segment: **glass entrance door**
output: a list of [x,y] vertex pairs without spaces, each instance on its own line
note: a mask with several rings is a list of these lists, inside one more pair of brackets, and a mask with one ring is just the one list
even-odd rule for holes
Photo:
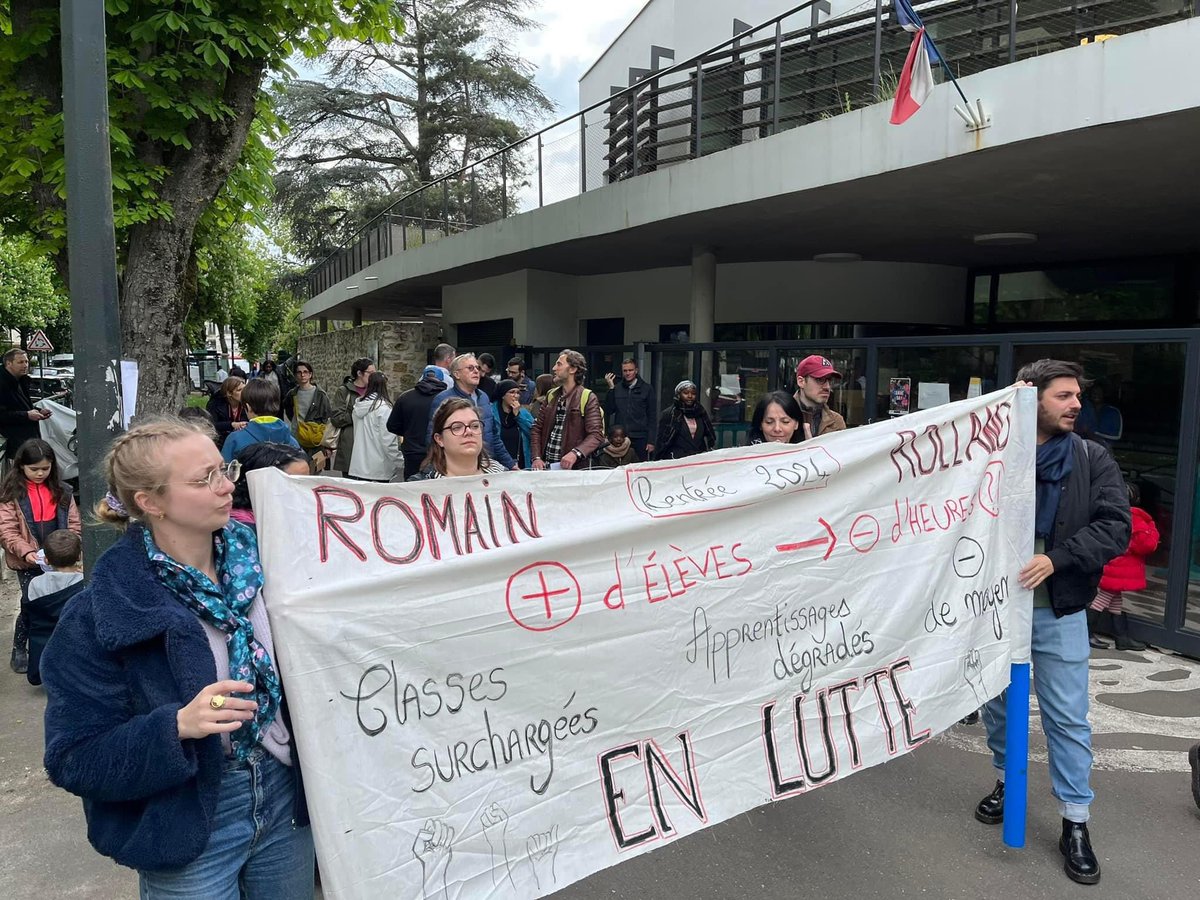
[[1111,449],[1135,500],[1153,519],[1161,536],[1158,547],[1147,559],[1147,588],[1125,594],[1124,609],[1129,615],[1159,627],[1168,627],[1168,590],[1173,526],[1179,495],[1177,488],[1186,349],[1184,342],[1136,343],[1089,343],[1016,345],[1013,350],[1013,375],[1024,364],[1046,357],[1079,362],[1091,384],[1085,387],[1083,406],[1076,425],[1076,432]]

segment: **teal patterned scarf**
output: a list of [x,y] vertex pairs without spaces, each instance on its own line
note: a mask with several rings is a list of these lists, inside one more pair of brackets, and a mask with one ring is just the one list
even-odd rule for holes
[[244,761],[259,743],[262,735],[277,716],[282,696],[281,686],[271,658],[265,647],[256,640],[247,614],[261,591],[263,580],[254,531],[232,519],[221,532],[214,532],[214,566],[220,581],[219,586],[197,569],[177,562],[162,551],[155,543],[149,529],[142,530],[146,551],[159,579],[183,604],[204,622],[225,633],[229,659],[229,678],[255,684],[253,696],[239,695],[238,699],[253,699],[258,705],[256,715],[231,734],[231,742],[236,758]]

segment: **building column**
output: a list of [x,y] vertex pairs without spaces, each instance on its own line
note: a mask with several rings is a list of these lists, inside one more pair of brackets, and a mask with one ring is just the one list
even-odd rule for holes
[[327,333],[329,330],[329,322],[327,317],[321,316],[318,321],[319,323],[319,333]]
[[[694,343],[711,342],[714,338],[716,291],[716,261],[715,250],[709,247],[695,246],[692,251],[691,274],[691,304],[689,328],[689,340]],[[701,352],[699,400],[711,412],[713,399],[718,386],[713,378],[712,365],[713,353]]]
[[353,327],[361,327],[363,323],[363,310],[357,307],[353,309]]

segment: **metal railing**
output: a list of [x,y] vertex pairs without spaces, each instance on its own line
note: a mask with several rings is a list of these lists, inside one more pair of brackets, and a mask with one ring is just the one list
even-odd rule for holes
[[[876,0],[872,8],[821,21],[822,0],[811,0],[687,60],[646,74],[627,88],[405,195],[355,234],[347,245],[312,267],[307,277],[308,296],[314,296],[394,253],[633,177],[892,98],[912,37],[896,24],[892,5]],[[947,66],[960,77],[1020,60],[1195,16],[1200,0],[1019,0],[933,0],[915,5]],[[942,73],[935,58],[935,78]]]

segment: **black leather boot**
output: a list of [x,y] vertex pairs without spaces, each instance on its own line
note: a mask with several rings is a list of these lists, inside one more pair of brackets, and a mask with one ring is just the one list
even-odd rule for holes
[[1063,818],[1063,828],[1059,848],[1065,858],[1065,871],[1069,878],[1078,883],[1085,884],[1094,884],[1099,882],[1101,876],[1099,864],[1091,846],[1087,823],[1077,823]]
[[1095,649],[1109,649],[1110,645],[1099,637],[1098,633],[1099,629],[1099,613],[1089,608],[1087,608],[1086,613],[1089,635],[1089,646]]
[[23,607],[16,619],[14,630],[13,648],[10,663],[10,667],[15,674],[26,674],[28,666],[28,653],[27,649],[28,635],[26,616]]
[[978,803],[974,814],[976,819],[982,823],[991,825],[1000,824],[1003,820],[1004,794],[1004,785],[1003,781],[997,781],[995,789]]
[[1129,638],[1128,629],[1128,620],[1124,613],[1112,615],[1115,644],[1116,649],[1122,651],[1141,651],[1147,649],[1147,644]]

